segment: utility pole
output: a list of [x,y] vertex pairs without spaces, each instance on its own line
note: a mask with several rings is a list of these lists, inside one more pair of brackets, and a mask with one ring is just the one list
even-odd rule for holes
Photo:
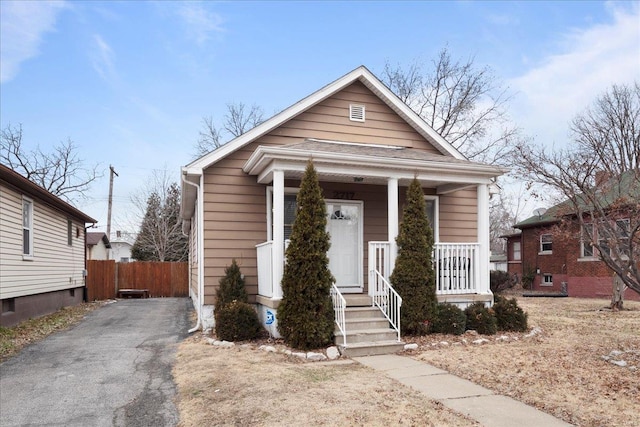
[[110,165],[110,183],[109,187],[108,206],[107,230],[106,232],[108,239],[111,239],[110,230],[111,232],[111,224],[112,204],[112,200],[113,186],[114,176],[120,176],[116,172],[113,166]]

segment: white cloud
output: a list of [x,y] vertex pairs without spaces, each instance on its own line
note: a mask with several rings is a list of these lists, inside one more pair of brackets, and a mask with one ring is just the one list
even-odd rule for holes
[[55,25],[58,14],[68,5],[63,1],[36,2],[24,1],[9,1],[1,0],[0,5],[0,83],[8,82],[18,74],[21,63],[40,54],[39,50],[44,34],[55,30]]
[[211,38],[212,34],[223,32],[224,30],[222,26],[223,21],[220,15],[205,9],[201,3],[182,3],[179,9],[178,13],[186,27],[186,33],[188,38],[194,40],[198,45],[202,46]]
[[537,141],[549,146],[553,144],[564,144],[568,136],[568,125],[575,115],[581,112],[613,84],[629,83],[640,78],[640,7],[635,6],[625,10],[609,4],[607,8],[611,16],[611,23],[593,25],[585,29],[575,29],[565,35],[561,43],[563,51],[549,55],[541,64],[509,82],[510,86],[518,92],[514,105],[514,117],[523,127],[526,133],[536,137]]
[[109,44],[98,34],[93,36],[94,48],[91,53],[91,58],[93,67],[103,79],[111,83],[115,77],[115,68],[114,63],[115,55]]

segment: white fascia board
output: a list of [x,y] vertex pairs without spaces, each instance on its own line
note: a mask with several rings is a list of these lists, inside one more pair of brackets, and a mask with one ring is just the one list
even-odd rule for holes
[[244,134],[230,141],[224,145],[187,165],[189,169],[194,168],[205,169],[214,163],[251,142],[263,136],[299,114],[303,112],[348,86],[366,73],[370,74],[365,67],[361,66],[294,104],[266,121],[250,130]]

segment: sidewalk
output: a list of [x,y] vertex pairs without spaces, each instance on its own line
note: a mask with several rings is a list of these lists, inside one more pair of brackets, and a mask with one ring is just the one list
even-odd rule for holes
[[420,392],[430,399],[438,401],[448,408],[468,416],[476,420],[486,427],[537,427],[541,426],[550,427],[562,427],[571,425],[539,410],[506,396],[496,394],[490,390],[425,363],[404,356],[392,355],[381,355],[379,356],[355,357],[354,360],[366,366],[383,372],[388,376]]

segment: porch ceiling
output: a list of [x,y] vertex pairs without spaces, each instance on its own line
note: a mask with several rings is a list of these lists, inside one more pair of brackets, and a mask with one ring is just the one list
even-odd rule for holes
[[281,147],[259,146],[245,164],[242,170],[251,175],[256,175],[259,183],[267,184],[273,181],[273,170],[283,170],[286,178],[299,180],[303,175],[308,160],[312,158],[319,177],[322,181],[385,185],[390,178],[397,178],[401,185],[406,184],[416,176],[424,186],[437,188],[438,194],[443,194],[479,184],[490,184],[494,178],[507,171],[497,167],[449,157],[411,148],[308,139],[302,142]]

